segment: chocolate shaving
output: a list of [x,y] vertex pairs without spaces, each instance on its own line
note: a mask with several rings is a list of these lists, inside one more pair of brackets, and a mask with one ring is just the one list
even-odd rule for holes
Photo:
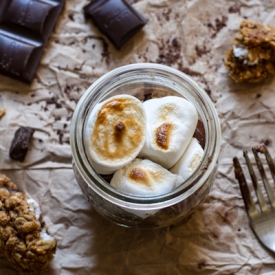
[[237,5],[229,7],[228,12],[231,13],[240,13],[240,10],[241,6]]

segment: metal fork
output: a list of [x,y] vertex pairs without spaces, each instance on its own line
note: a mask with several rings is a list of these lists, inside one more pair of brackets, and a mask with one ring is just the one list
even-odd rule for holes
[[262,243],[264,245],[269,249],[275,253],[275,198],[274,193],[267,178],[266,174],[261,161],[258,155],[258,153],[264,154],[272,176],[274,183],[275,181],[275,168],[274,163],[266,146],[264,144],[257,146],[253,147],[252,149],[256,162],[258,168],[269,200],[269,204],[264,200],[263,194],[259,185],[252,166],[250,161],[246,150],[243,153],[251,178],[255,192],[257,196],[260,207],[260,211],[259,212],[252,198],[244,175],[241,166],[237,157],[233,158],[235,177],[238,180],[248,216],[250,220],[250,224],[255,234]]

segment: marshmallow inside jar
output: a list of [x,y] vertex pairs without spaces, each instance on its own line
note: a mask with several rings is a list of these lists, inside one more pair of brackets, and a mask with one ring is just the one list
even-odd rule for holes
[[146,115],[142,103],[136,98],[133,96],[124,94],[114,96],[96,105],[89,117],[85,132],[85,142],[88,156],[96,172],[103,175],[111,174],[126,165],[134,159],[136,158],[144,144],[146,133]]
[[175,164],[183,154],[191,140],[196,128],[198,121],[198,114],[194,105],[184,98],[175,96],[167,96],[162,98],[155,98],[144,102],[143,104],[147,118],[147,133],[145,143],[139,155],[139,157],[150,159],[168,169],[175,165]]
[[141,196],[150,196],[161,195],[167,193],[171,191],[182,183],[182,178],[179,176],[170,172],[162,166],[151,161],[146,159],[140,159],[136,158],[135,160],[124,167],[116,171],[110,183],[110,185],[124,193],[126,193]]
[[[171,173],[160,165],[146,159],[142,159],[136,158],[136,159],[124,167],[120,169],[115,172],[110,183],[111,186],[124,193],[133,195],[138,196],[153,196],[162,195],[168,193],[178,186],[183,182],[183,178],[176,174]],[[124,210],[142,218],[145,218],[158,212],[158,210],[144,211],[139,210],[135,209],[130,209],[124,208]]]
[[204,152],[203,149],[196,138],[192,138],[187,148],[181,157],[178,161],[169,171],[173,173],[181,176],[183,180],[187,179],[194,173],[196,169],[199,165],[203,157]]

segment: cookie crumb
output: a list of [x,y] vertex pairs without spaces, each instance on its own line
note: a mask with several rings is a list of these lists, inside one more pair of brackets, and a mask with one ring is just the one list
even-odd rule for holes
[[0,109],[0,119],[5,115],[6,111],[5,109]]

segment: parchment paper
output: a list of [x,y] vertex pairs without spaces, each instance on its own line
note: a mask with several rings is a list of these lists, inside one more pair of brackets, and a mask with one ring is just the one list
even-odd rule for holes
[[[132,5],[149,20],[147,24],[123,50],[117,51],[89,20],[85,20],[82,8],[87,4],[87,0],[68,0],[48,43],[35,78],[31,86],[0,75],[0,108],[6,108],[6,114],[0,121],[0,169],[30,195],[41,203],[44,218],[51,234],[58,239],[57,252],[49,270],[42,275],[98,275],[183,274],[187,275],[196,274],[210,275],[231,274],[275,274],[275,256],[261,246],[249,226],[239,188],[233,174],[232,161],[233,156],[242,157],[242,151],[262,142],[266,143],[275,157],[274,135],[275,131],[275,78],[271,77],[259,84],[236,84],[229,77],[223,63],[224,53],[230,46],[241,21],[245,17],[275,26],[274,1],[262,0],[241,1],[209,0],[133,0]],[[70,121],[78,99],[93,82],[105,73],[119,66],[138,62],[150,62],[161,63],[177,68],[190,75],[208,92],[218,111],[222,130],[222,144],[217,175],[210,193],[206,200],[188,220],[167,228],[149,231],[122,228],[109,222],[96,213],[83,196],[72,171],[69,138]],[[15,131],[20,125],[36,128],[25,162],[20,163],[9,159],[8,150]],[[6,260],[0,260],[0,275],[20,274],[12,269]]]

